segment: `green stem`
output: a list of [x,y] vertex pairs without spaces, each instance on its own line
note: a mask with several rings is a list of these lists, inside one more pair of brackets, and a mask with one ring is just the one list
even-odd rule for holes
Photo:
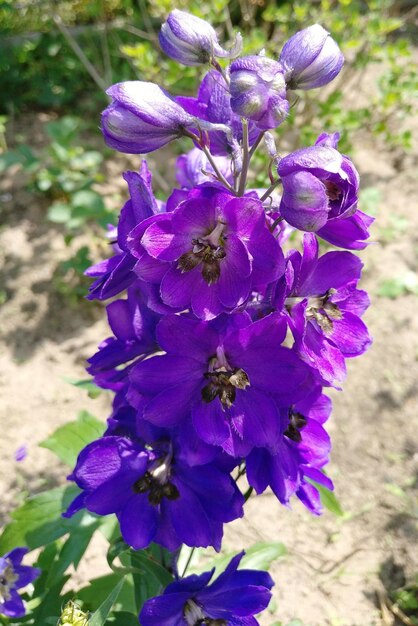
[[244,495],[244,499],[246,503],[247,502],[251,495],[254,489],[250,486]]
[[278,179],[269,187],[260,199],[261,202],[264,202],[271,194],[277,186],[281,183],[281,179]]
[[249,143],[248,132],[248,121],[244,119],[242,120],[243,136],[242,142],[243,152],[243,157],[242,168],[237,195],[242,196],[244,195],[247,178],[250,159]]
[[206,145],[202,144],[201,143],[201,147],[204,152],[214,171],[219,181],[230,191],[234,194],[234,190],[233,188],[220,171],[217,166],[214,160],[212,155]]
[[190,553],[185,566],[182,574],[181,576],[183,579],[185,575],[192,560],[195,551],[195,547],[190,550]]

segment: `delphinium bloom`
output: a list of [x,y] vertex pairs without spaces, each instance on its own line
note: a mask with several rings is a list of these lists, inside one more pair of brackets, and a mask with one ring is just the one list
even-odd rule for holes
[[131,233],[129,242],[130,252],[140,260],[134,270],[143,277],[141,263],[149,263],[149,257],[163,264],[160,292],[164,303],[179,310],[189,306],[198,318],[210,320],[224,311],[231,311],[245,303],[252,289],[259,283],[271,283],[284,272],[284,258],[281,248],[269,230],[262,204],[256,197],[237,198],[217,186],[204,185],[193,189],[174,211],[149,222],[146,230],[141,226]]
[[26,613],[24,604],[17,590],[22,588],[33,582],[40,574],[40,570],[38,568],[27,566],[21,564],[23,558],[28,551],[26,547],[17,547],[0,558],[0,614],[13,618],[23,617]]
[[140,393],[144,407],[143,418],[158,426],[174,427],[190,416],[198,436],[209,444],[220,446],[232,456],[244,456],[255,446],[274,445],[280,441],[280,420],[277,402],[283,403],[296,401],[308,393],[311,383],[311,371],[292,350],[281,346],[286,334],[286,324],[282,315],[272,314],[252,324],[247,313],[224,317],[213,322],[204,322],[175,315],[163,318],[157,328],[158,343],[167,354],[153,357],[135,365],[131,372],[131,393]]
[[308,234],[304,236],[303,256],[297,250],[289,254],[288,263],[285,275],[278,283],[275,298],[276,305],[279,309],[283,308],[295,340],[295,348],[306,361],[319,372],[320,376],[329,384],[339,383],[346,377],[345,358],[358,356],[364,353],[371,343],[367,328],[360,318],[370,304],[366,292],[356,289],[361,275],[362,264],[359,258],[350,252],[337,251],[328,253],[318,258],[318,243],[314,235]]
[[104,300],[114,296],[130,286],[137,278],[133,270],[136,260],[127,249],[127,237],[129,233],[137,224],[142,222],[147,218],[159,212],[160,208],[152,192],[152,179],[146,161],[143,161],[139,173],[133,172],[125,172],[124,177],[129,189],[130,198],[125,204],[121,211],[117,229],[116,254],[109,258],[89,268],[86,272],[86,276],[97,277],[89,289],[89,299],[95,299]]
[[254,449],[247,458],[246,465],[249,484],[260,494],[269,486],[282,504],[288,505],[291,497],[295,494],[312,513],[317,514],[323,512],[318,491],[311,481],[324,485],[329,489],[334,489],[331,480],[321,472],[321,468],[329,461],[330,439],[323,426],[331,413],[331,400],[321,392],[321,388],[316,386],[306,398],[292,405],[282,408],[280,412],[282,434],[280,445]]
[[154,83],[139,81],[129,81],[111,86],[106,92],[112,99],[112,103],[104,112],[102,116],[102,129],[107,145],[121,152],[135,154],[152,152],[184,134],[185,129],[194,125],[195,121],[166,91]]
[[301,89],[306,90],[320,87],[332,81],[340,72],[344,62],[344,57],[337,44],[326,30],[318,23],[295,33],[285,44],[279,59],[285,70],[286,81],[290,89]]
[[274,584],[269,574],[263,571],[244,569],[237,570],[244,553],[240,553],[232,559],[226,569],[211,584],[215,569],[200,575],[192,575],[176,581],[167,586],[163,594],[146,601],[139,617],[141,626],[257,626],[258,622],[255,616],[267,607],[271,598],[271,589]]
[[167,21],[163,23],[159,35],[160,46],[166,54],[184,65],[195,66],[209,63],[214,61],[215,57],[226,58],[233,58],[241,53],[242,45],[242,36],[237,35],[233,48],[229,51],[221,47],[215,30],[208,22],[186,12],[176,9],[169,13]]
[[[129,297],[112,301],[107,310],[114,336],[104,341],[89,362],[97,384],[116,392],[105,435],[82,450],[71,478],[83,490],[69,508],[68,515],[83,507],[99,515],[116,514],[125,541],[136,550],[155,542],[173,551],[183,544],[220,548],[224,524],[242,515],[243,498],[230,472],[247,473],[248,484],[259,494],[269,487],[286,507],[295,495],[314,515],[322,512],[318,487],[334,488],[323,470],[329,459],[330,440],[323,426],[332,408],[323,387],[339,384],[345,373],[345,359],[363,353],[371,341],[360,317],[368,305],[367,295],[357,289],[362,265],[356,256],[344,250],[318,255],[318,236],[343,249],[365,248],[372,219],[358,209],[359,175],[350,159],[338,151],[338,133],[320,135],[315,144],[284,156],[279,154],[271,130],[286,120],[290,89],[312,89],[330,82],[342,68],[343,57],[333,38],[318,24],[299,32],[285,44],[278,61],[261,54],[241,57],[222,66],[217,59],[233,58],[240,51],[221,48],[215,30],[204,21],[177,10],[170,14],[160,33],[161,46],[169,56],[187,65],[210,65],[195,97],[172,96],[156,85],[139,82],[121,83],[109,89],[113,101],[103,114],[103,132],[107,143],[122,152],[147,153],[183,135],[195,146],[176,160],[178,185],[162,202],[154,198],[148,166],[125,175],[131,197],[122,210],[113,257],[89,270],[96,278],[89,297],[105,300],[127,289]],[[267,574],[237,571],[240,555],[211,586],[211,573],[174,582],[160,597],[148,600],[140,617],[143,626],[256,626],[255,614],[267,605],[271,583]],[[266,189],[253,189],[247,182],[254,151],[267,147]],[[305,231],[303,254],[292,249],[285,258],[282,249],[294,228]]]
[[[113,388],[109,383],[113,380],[120,381],[126,377],[133,360],[143,358],[156,350],[155,327],[160,317],[144,305],[138,281],[128,288],[127,299],[119,299],[112,302],[106,307],[109,325],[115,336],[107,338],[100,344],[98,352],[88,359],[89,366],[87,370],[95,379],[96,384],[105,388]],[[129,364],[124,368],[120,367],[124,364]]]
[[177,457],[175,443],[166,440],[146,445],[141,440],[118,436],[106,436],[86,446],[80,454],[74,471],[70,477],[82,489],[65,514],[69,517],[82,507],[100,515],[117,514],[124,540],[135,549],[142,549],[154,541],[173,551],[183,543],[191,547],[213,546],[219,551],[223,532],[223,524],[243,515],[243,498],[227,471],[213,463],[191,467]]
[[369,236],[368,227],[373,220],[357,209],[358,199],[359,176],[351,160],[337,150],[338,135],[332,137],[322,133],[314,145],[294,152],[281,159],[278,166],[278,172],[282,182],[283,190],[280,211],[283,218],[294,227],[304,231],[314,231],[321,237],[336,245],[351,249],[361,249],[367,245],[364,240]]
[[263,55],[254,55],[240,58],[233,62],[230,68],[230,78],[231,108],[235,113],[256,123],[259,128],[265,130],[274,128],[283,122],[289,112],[289,103],[286,98],[286,86],[283,68],[281,64]]

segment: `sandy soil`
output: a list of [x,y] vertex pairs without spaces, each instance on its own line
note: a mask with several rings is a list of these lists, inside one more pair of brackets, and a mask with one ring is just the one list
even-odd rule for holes
[[[265,614],[263,625],[299,618],[305,626],[369,626],[382,624],[376,591],[396,588],[418,571],[416,490],[418,471],[418,450],[416,437],[418,333],[417,298],[408,293],[392,300],[376,295],[381,281],[417,270],[418,236],[418,190],[413,178],[416,153],[405,159],[398,170],[391,156],[372,145],[363,145],[354,156],[362,176],[363,186],[378,188],[381,199],[373,238],[376,242],[362,255],[365,265],[363,288],[369,289],[374,303],[365,317],[375,341],[367,355],[350,363],[344,393],[333,393],[334,410],[329,429],[334,444],[330,472],[346,516],[338,518],[327,512],[317,520],[295,503],[293,512],[281,507],[270,493],[248,502],[245,518],[226,527],[224,549],[236,550],[260,540],[283,541],[289,554],[273,566],[276,606],[272,615]],[[0,506],[0,521],[6,521],[10,510],[27,494],[64,480],[66,470],[46,451],[35,445],[60,425],[74,418],[79,410],[86,409],[105,419],[110,399],[106,394],[93,401],[82,391],[68,384],[63,378],[83,378],[84,361],[107,334],[103,309],[89,303],[73,309],[54,289],[52,279],[57,264],[69,255],[57,230],[45,221],[46,204],[23,191],[20,172],[14,171],[2,182],[0,200],[0,286],[8,296],[0,308],[0,382],[1,396],[0,482],[3,496]],[[77,581],[105,569],[105,561],[97,542],[80,566]],[[104,186],[104,191],[123,189],[118,177],[125,163],[114,160],[110,173],[117,182]],[[16,464],[13,453],[24,443],[30,452],[22,463]],[[400,216],[406,219],[404,230],[393,228],[393,220]],[[36,131],[35,143],[42,141],[42,132]],[[25,126],[42,127],[31,120]]]

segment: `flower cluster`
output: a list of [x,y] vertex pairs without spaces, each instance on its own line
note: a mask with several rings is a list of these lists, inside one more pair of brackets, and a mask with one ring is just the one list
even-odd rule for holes
[[[323,389],[332,386],[338,388],[345,376],[345,359],[362,354],[371,342],[361,317],[369,302],[366,293],[357,289],[363,265],[351,250],[364,249],[372,219],[358,209],[359,175],[350,159],[338,151],[338,133],[320,135],[315,144],[279,158],[270,132],[289,115],[293,89],[313,89],[329,83],[340,71],[344,60],[336,42],[317,24],[292,36],[276,60],[264,54],[242,56],[240,35],[231,49],[222,47],[213,28],[204,21],[177,10],[172,12],[160,31],[160,45],[169,56],[186,65],[209,65],[195,97],[170,95],[157,84],[134,81],[113,85],[107,92],[113,101],[102,114],[102,131],[108,145],[122,152],[141,154],[151,152],[179,137],[188,137],[195,146],[176,161],[177,186],[163,203],[154,197],[150,170],[144,160],[138,172],[125,172],[130,197],[122,209],[113,246],[114,255],[87,270],[95,278],[88,298],[106,300],[127,292],[106,307],[112,334],[89,360],[88,370],[98,385],[115,393],[106,434],[83,449],[71,477],[82,490],[65,514],[69,516],[84,507],[98,515],[116,514],[124,540],[136,550],[156,542],[174,552],[182,545],[221,548],[223,525],[243,515],[244,499],[236,480],[245,472],[251,490],[261,493],[269,486],[284,506],[294,494],[314,515],[322,512],[317,484],[332,490],[332,483],[322,470],[329,458],[330,441],[324,427],[332,406]],[[161,597],[146,602],[140,621],[147,626],[156,624],[201,625],[257,624],[253,615],[266,606],[271,582],[267,575],[236,570],[239,558],[209,587],[212,572],[172,583]],[[251,156],[265,140],[271,187],[262,190],[247,188]],[[320,253],[318,238],[342,249]],[[299,230],[304,233],[302,251],[293,248]],[[234,600],[236,589],[242,590],[240,601]],[[233,60],[223,67],[217,59]],[[272,195],[281,183],[281,196]]]
[[18,618],[23,617],[26,613],[24,604],[18,593],[18,589],[25,587],[34,581],[40,574],[40,569],[20,564],[28,549],[23,547],[18,547],[11,551],[0,557],[0,614],[4,615],[11,618]]

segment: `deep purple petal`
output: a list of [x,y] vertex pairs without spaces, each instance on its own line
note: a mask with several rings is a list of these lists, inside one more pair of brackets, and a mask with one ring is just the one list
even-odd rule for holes
[[352,357],[362,355],[368,348],[372,342],[366,326],[359,317],[349,312],[344,312],[343,316],[341,320],[333,320],[333,326],[330,338],[339,349],[345,357]]
[[143,417],[155,425],[170,428],[176,425],[189,416],[194,396],[198,393],[199,384],[194,380],[183,382],[180,387],[176,385],[163,390],[150,401],[145,407]]
[[208,404],[201,400],[193,406],[192,411],[193,424],[199,436],[209,444],[222,446],[225,441],[230,437],[230,429],[225,412],[223,410],[219,399],[217,398]]
[[158,221],[149,226],[142,237],[141,244],[152,257],[165,261],[173,261],[177,259],[184,253],[192,248],[191,238],[189,234],[178,234],[173,231],[173,227],[171,215],[167,215],[167,219]]
[[200,362],[192,358],[169,355],[158,355],[139,363],[132,369],[130,376],[131,381],[138,391],[148,395],[157,394],[167,388],[184,382],[195,381],[199,381],[203,374],[202,365]]
[[226,254],[226,258],[221,261],[221,274],[217,284],[218,288],[218,295],[219,299],[224,306],[228,308],[233,308],[242,304],[249,295],[251,281],[250,277],[251,267],[251,262],[246,247],[239,238],[234,235],[229,235],[225,246]]
[[159,323],[157,329],[157,338],[160,346],[170,354],[187,355],[192,358],[207,364],[209,358],[215,354],[219,341],[218,334],[214,329],[203,322],[187,318],[183,316],[171,315],[163,318]]
[[171,267],[164,276],[161,282],[161,296],[164,303],[172,307],[187,307],[190,303],[191,297],[193,292],[202,280],[199,267],[184,273],[179,269]]
[[135,494],[127,503],[119,517],[122,536],[127,543],[136,550],[144,549],[152,542],[158,527],[158,510],[148,502],[148,496],[145,494]]

